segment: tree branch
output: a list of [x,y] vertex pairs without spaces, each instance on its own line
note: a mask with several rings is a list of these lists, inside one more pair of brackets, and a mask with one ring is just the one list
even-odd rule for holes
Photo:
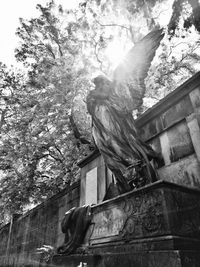
[[52,155],[50,149],[49,152],[48,156],[52,157],[53,159],[60,162],[60,163],[64,163],[63,162],[60,158],[55,157],[53,154]]
[[54,146],[59,153],[63,159],[65,158],[61,151],[55,143]]
[[4,109],[1,114],[0,125],[0,134],[1,132],[2,127],[5,122],[5,119],[6,109]]
[[125,29],[129,31],[130,31],[130,28],[123,25],[115,24],[117,23],[104,24],[100,23],[97,19],[95,20],[100,26],[105,27],[120,27]]

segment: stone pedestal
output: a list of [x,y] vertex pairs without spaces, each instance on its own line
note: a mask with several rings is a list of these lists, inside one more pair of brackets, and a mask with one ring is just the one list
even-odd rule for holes
[[119,266],[126,267],[154,267],[191,266],[195,267],[200,266],[200,191],[193,189],[162,181],[158,182],[120,196],[92,207],[92,222],[87,232],[83,246],[79,249],[80,253],[69,256],[59,255],[54,256],[53,261],[54,266],[71,267],[83,266],[92,267],[115,267]]
[[54,257],[54,266],[65,267],[79,267],[77,266],[88,267],[200,267],[200,255],[199,251],[178,251],[155,251],[132,253],[109,253],[94,255],[87,255],[79,256],[81,255],[65,256],[58,256],[58,255]]

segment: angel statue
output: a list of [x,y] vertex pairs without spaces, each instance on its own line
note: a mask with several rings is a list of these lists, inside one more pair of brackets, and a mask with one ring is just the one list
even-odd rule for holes
[[106,76],[100,75],[93,80],[96,89],[90,91],[87,97],[87,108],[89,113],[92,117],[92,133],[96,144],[99,150],[102,155],[107,166],[112,172],[116,179],[118,187],[120,193],[124,193],[136,188],[157,180],[157,173],[150,161],[158,159],[158,154],[147,144],[141,139],[137,131],[132,111],[137,109],[141,106],[145,92],[145,85],[144,81],[146,77],[156,51],[164,35],[162,29],[151,32],[141,40],[130,50],[121,64],[114,70],[113,80],[109,80]]

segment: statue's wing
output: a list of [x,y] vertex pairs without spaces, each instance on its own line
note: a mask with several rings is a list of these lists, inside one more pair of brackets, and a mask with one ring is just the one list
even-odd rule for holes
[[125,110],[130,111],[138,108],[142,104],[142,100],[144,96],[145,92],[145,85],[144,81],[146,77],[152,61],[154,57],[156,51],[164,34],[162,33],[162,29],[151,32],[147,35],[140,41],[130,50],[121,64],[115,69],[113,77],[113,88],[112,101],[116,106],[117,109]]

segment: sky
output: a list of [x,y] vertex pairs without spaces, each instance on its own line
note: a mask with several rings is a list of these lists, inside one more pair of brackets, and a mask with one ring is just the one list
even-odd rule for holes
[[[26,19],[30,19],[38,16],[40,12],[36,9],[36,5],[39,4],[45,5],[49,0],[0,0],[0,41],[1,39],[0,46],[0,61],[4,63],[9,67],[12,65],[21,68],[21,64],[17,64],[14,55],[14,49],[18,46],[19,38],[15,35],[16,29],[20,26],[19,19],[20,17]],[[124,52],[121,47],[119,48],[119,44],[116,48],[116,42],[114,47],[111,43],[110,51],[108,47],[108,54],[110,58],[110,61],[115,61],[113,65],[117,65],[122,58]],[[72,8],[78,5],[81,0],[54,0],[56,4],[62,4],[64,8]],[[163,24],[164,26],[169,18],[169,12],[162,12],[162,18]],[[121,56],[119,55],[120,48],[123,53]],[[173,0],[168,0],[169,3],[172,4]]]
[[[45,5],[49,0],[0,0],[0,56],[0,60],[8,66],[12,65],[10,64],[17,65],[14,56],[14,50],[17,46],[18,42],[18,39],[15,34],[16,29],[19,25],[19,17],[27,19],[33,18],[39,14],[38,10],[36,9],[36,5],[39,4]],[[61,4],[65,7],[71,8],[77,5],[78,0],[55,0],[56,3]]]

